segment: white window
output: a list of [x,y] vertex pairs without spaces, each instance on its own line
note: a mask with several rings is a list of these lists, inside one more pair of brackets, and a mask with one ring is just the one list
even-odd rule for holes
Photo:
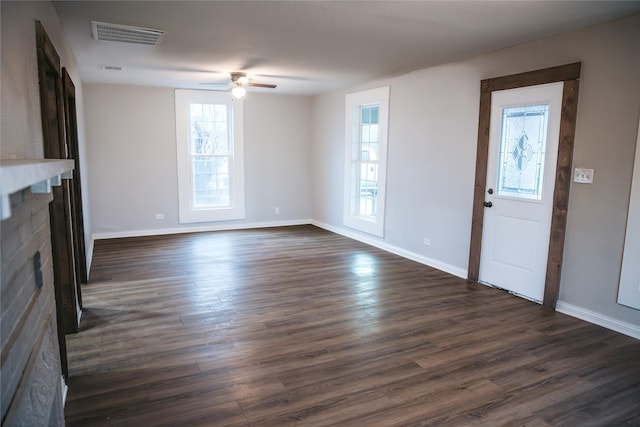
[[228,93],[224,92],[189,90],[175,90],[178,182],[179,200],[179,219],[181,223],[203,222],[240,219],[244,218],[243,137],[243,101],[233,101]]
[[383,237],[384,230],[385,193],[388,122],[389,86],[356,93],[348,94],[346,98],[346,146],[344,224],[364,232]]

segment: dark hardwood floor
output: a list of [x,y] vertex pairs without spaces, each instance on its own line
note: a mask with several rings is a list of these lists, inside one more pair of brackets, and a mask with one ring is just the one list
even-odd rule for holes
[[311,226],[97,241],[89,284],[83,288],[84,311],[79,334],[68,336],[70,380],[66,409],[67,426],[164,426],[290,426],[363,426],[472,425],[583,426],[640,425],[640,341],[564,315],[543,311],[539,305],[484,286],[467,284],[462,279]]

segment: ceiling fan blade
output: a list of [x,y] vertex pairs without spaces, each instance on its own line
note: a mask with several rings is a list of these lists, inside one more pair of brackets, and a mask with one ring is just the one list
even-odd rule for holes
[[262,88],[268,88],[272,89],[277,87],[277,85],[271,84],[252,83],[248,83],[243,86],[257,87]]
[[219,90],[230,90],[231,86],[230,84],[226,83],[203,82],[202,82],[197,83],[203,86],[207,86],[208,89]]

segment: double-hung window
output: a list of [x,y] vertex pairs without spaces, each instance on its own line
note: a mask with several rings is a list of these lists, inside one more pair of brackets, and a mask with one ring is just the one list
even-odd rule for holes
[[179,205],[179,218],[181,223],[202,222],[239,219],[244,218],[243,138],[242,101],[233,101],[228,93],[192,90],[175,90]]
[[388,122],[389,86],[346,95],[346,141],[344,225],[381,237],[384,235],[384,224]]

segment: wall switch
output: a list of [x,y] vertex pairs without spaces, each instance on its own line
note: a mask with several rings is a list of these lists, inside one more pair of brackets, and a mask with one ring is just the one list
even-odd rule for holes
[[589,184],[593,183],[594,169],[578,168],[574,168],[574,176],[573,181],[577,183],[585,183]]
[[280,209],[279,207],[275,207],[274,210],[274,214],[280,214]]
[[161,220],[164,219],[164,214],[160,213],[158,213],[155,215],[155,219],[157,220]]

